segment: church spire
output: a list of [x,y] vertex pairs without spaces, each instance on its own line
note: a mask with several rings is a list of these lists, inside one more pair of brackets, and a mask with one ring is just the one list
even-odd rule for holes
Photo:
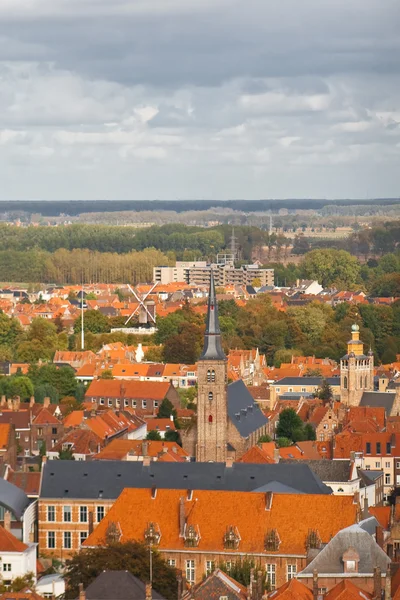
[[215,289],[214,277],[212,268],[211,267],[210,280],[210,284],[208,302],[208,306],[206,326],[203,351],[199,360],[226,360],[226,357],[222,348],[221,339],[221,334],[218,316],[218,308]]

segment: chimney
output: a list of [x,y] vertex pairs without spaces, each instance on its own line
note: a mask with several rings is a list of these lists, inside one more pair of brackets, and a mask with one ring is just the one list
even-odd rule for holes
[[145,600],[152,600],[152,584],[150,583],[146,583],[145,586]]
[[383,550],[384,542],[384,538],[383,531],[382,527],[378,525],[376,528],[376,542]]
[[3,526],[6,531],[11,532],[11,512],[7,510],[4,513],[4,524]]
[[367,493],[366,495],[366,492],[364,497],[363,514],[363,519],[368,518],[369,514]]
[[378,566],[374,568],[373,581],[373,600],[381,600],[382,589],[381,570]]
[[13,410],[15,411],[19,411],[20,407],[20,397],[18,396],[16,396],[13,401]]
[[391,576],[390,567],[388,564],[385,580],[385,594],[384,596],[385,600],[391,600],[392,596],[391,591]]
[[151,457],[147,455],[145,456],[143,456],[143,467],[150,467],[151,459]]
[[45,397],[43,401],[43,406],[44,408],[48,408],[50,404],[50,399],[49,397]]
[[270,510],[272,506],[273,494],[273,493],[269,491],[268,493],[267,491],[265,495],[266,499],[266,510]]
[[184,500],[182,496],[180,499],[179,506],[179,521],[180,537],[184,537],[185,523],[186,523],[185,514]]
[[89,511],[88,520],[88,533],[90,536],[93,532],[94,528],[94,517],[93,510],[91,510]]
[[34,396],[31,396],[30,398],[29,407],[31,408],[33,407],[35,403],[35,399]]
[[13,410],[12,400],[11,399],[7,399],[7,406],[8,410]]
[[227,456],[226,459],[225,464],[226,468],[232,468],[233,464],[233,457],[231,456]]
[[142,442],[142,453],[143,457],[147,456],[148,454],[148,441],[144,440]]
[[47,456],[46,455],[42,457],[42,465],[46,464],[47,460]]
[[319,595],[318,592],[318,574],[317,570],[314,570],[313,573],[313,600],[318,600]]
[[1,398],[0,406],[3,407],[5,406],[7,402],[6,400],[6,396],[4,395],[2,395]]
[[86,600],[86,596],[85,592],[83,588],[83,584],[81,583],[79,583],[79,600]]
[[279,463],[280,459],[280,455],[279,448],[274,448],[274,461],[275,463]]

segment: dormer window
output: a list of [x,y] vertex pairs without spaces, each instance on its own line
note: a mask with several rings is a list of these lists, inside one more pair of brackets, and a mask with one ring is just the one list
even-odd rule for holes
[[190,525],[186,528],[184,536],[184,543],[185,547],[197,547],[199,543],[200,537],[199,533],[197,529],[194,525]]
[[224,548],[227,549],[237,549],[239,545],[240,540],[240,536],[238,531],[236,527],[232,526],[228,527],[224,535]]
[[265,549],[268,551],[276,551],[279,549],[280,541],[279,536],[276,529],[271,529],[267,531],[265,538]]
[[144,536],[146,541],[149,545],[158,545],[161,537],[161,533],[158,524],[153,522],[149,522],[147,525]]
[[310,549],[316,549],[320,548],[322,542],[318,532],[316,529],[309,529],[306,541],[306,546],[307,550]]
[[108,526],[106,532],[106,536],[105,534],[107,544],[114,544],[119,542],[121,535],[120,529],[119,529],[118,525],[114,522],[110,522]]
[[353,547],[349,547],[347,551],[343,554],[342,559],[344,567],[344,573],[358,573],[358,566],[360,558],[359,554]]

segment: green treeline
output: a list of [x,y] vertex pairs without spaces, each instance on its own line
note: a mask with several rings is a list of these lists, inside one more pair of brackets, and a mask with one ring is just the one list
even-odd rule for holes
[[105,252],[90,251],[86,249],[77,249],[71,250],[59,249],[53,253],[37,249],[33,249],[29,251],[5,250],[0,251],[0,281],[16,281],[30,283],[78,284],[82,282],[109,283],[129,282],[135,284],[146,281],[151,281],[153,276],[153,267],[162,264],[168,264],[168,258],[161,252],[153,248],[149,248],[140,252],[131,252],[124,254]]

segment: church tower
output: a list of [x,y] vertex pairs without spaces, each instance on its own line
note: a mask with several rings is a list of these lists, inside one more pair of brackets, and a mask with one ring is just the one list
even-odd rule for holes
[[352,324],[352,337],[348,344],[347,354],[341,359],[340,366],[340,385],[341,401],[348,406],[359,406],[364,391],[374,391],[374,358],[372,350],[368,351],[368,355],[364,355],[363,343],[360,339],[358,324]]
[[197,435],[196,460],[200,462],[225,462],[227,449],[227,359],[222,348],[220,327],[218,317],[218,310],[213,272],[211,268],[206,328],[203,351],[198,362],[198,389],[197,412]]

